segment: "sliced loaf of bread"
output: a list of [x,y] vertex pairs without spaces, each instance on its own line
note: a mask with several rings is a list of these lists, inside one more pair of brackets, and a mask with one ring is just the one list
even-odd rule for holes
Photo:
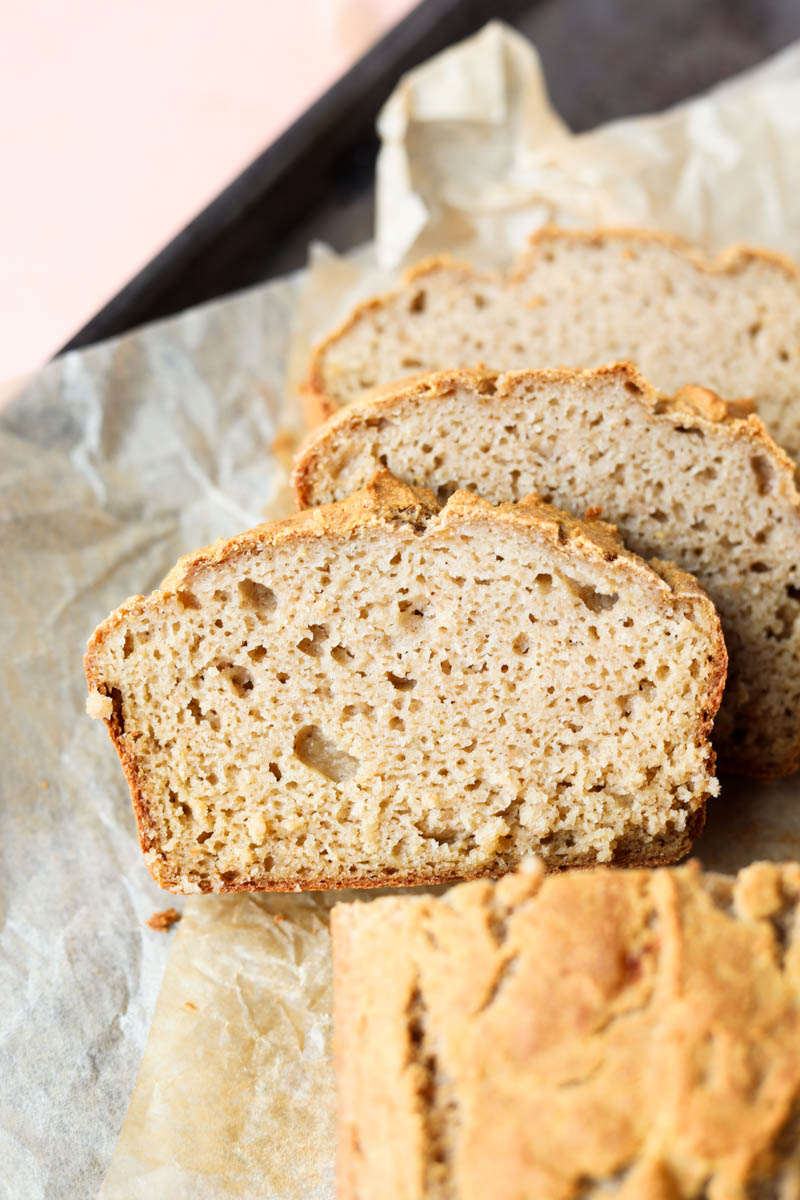
[[505,1200],[791,1200],[800,1190],[800,866],[757,862],[734,878],[702,873],[695,862],[670,870],[567,872],[544,879],[534,866],[500,881],[466,883],[439,897],[382,897],[370,903],[339,904],[333,909],[334,1038],[338,1085],[338,1199]]
[[430,487],[442,498],[456,487],[473,489],[492,502],[515,500],[531,491],[574,513],[593,511],[616,523],[627,545],[642,556],[664,555],[695,575],[708,591],[721,615],[730,661],[726,691],[715,729],[715,744],[724,766],[766,778],[794,772],[800,760],[800,498],[795,488],[793,466],[754,415],[743,417],[708,390],[690,386],[671,398],[657,394],[631,365],[620,364],[588,371],[448,371],[385,389],[353,402],[313,434],[295,467],[295,483],[300,506],[330,502],[359,487],[382,464],[405,481]]
[[750,396],[774,438],[794,457],[800,456],[800,277],[791,262],[770,253],[735,246],[712,262],[678,242],[652,233],[608,232],[586,233],[548,229],[537,234],[509,278],[482,274],[462,264],[437,259],[414,269],[401,289],[363,305],[316,350],[311,361],[306,396],[308,421],[312,426],[365,389],[421,372],[485,363],[499,369],[567,366],[584,368],[630,358],[658,388],[672,392],[688,384],[701,384],[727,396]]
[[725,649],[715,608],[693,579],[667,564],[649,565],[625,550],[609,525],[581,522],[533,499],[497,508],[463,491],[441,509],[431,493],[411,489],[384,472],[348,500],[249,531],[182,559],[155,594],[130,600],[97,628],[85,658],[90,712],[105,719],[130,783],[145,858],[157,882],[176,891],[321,888],[429,882],[504,872],[532,851],[552,865],[667,862],[686,852],[702,824],[706,797],[718,791],[708,735],[725,681]]

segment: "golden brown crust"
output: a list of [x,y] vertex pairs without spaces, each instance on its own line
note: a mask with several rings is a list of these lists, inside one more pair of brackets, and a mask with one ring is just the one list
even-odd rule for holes
[[724,248],[712,257],[705,254],[697,247],[680,236],[661,231],[621,226],[612,226],[591,230],[574,230],[547,224],[533,233],[528,240],[528,245],[514,269],[514,274],[524,274],[526,265],[550,242],[564,240],[596,245],[615,240],[626,242],[632,240],[644,243],[656,243],[674,251],[690,261],[698,270],[706,274],[736,274],[753,261],[780,267],[792,279],[798,278],[798,267],[791,257],[774,250],[745,243],[734,243]]
[[[105,722],[130,788],[142,849],[155,880],[168,890],[181,891],[181,885],[157,856],[152,824],[134,755],[126,747],[120,697],[104,683],[97,662],[105,638],[148,607],[158,609],[169,597],[190,587],[197,573],[229,561],[236,556],[302,539],[333,535],[344,539],[365,527],[398,522],[423,528],[435,517],[440,528],[476,522],[495,524],[499,521],[531,531],[554,546],[598,562],[619,561],[654,601],[667,607],[681,601],[691,606],[698,624],[703,624],[711,637],[714,671],[699,719],[697,738],[705,739],[721,699],[727,665],[724,643],[714,605],[692,577],[672,566],[651,567],[624,547],[614,527],[604,522],[580,520],[531,496],[516,504],[492,505],[469,492],[456,492],[442,509],[431,492],[403,484],[387,471],[378,471],[366,487],[342,502],[302,512],[284,520],[262,525],[228,540],[221,540],[181,559],[150,598],[132,597],[97,628],[88,643],[84,664],[89,691],[111,699],[112,711]],[[336,886],[358,888],[443,883],[465,875],[383,875],[341,879],[275,880],[266,875],[240,882],[215,880],[199,890],[218,891],[255,890],[319,890]],[[644,852],[622,847],[615,859],[620,865],[654,865],[673,862],[687,853],[704,822],[707,792],[689,818],[688,827],[667,844]],[[709,778],[713,777],[714,753],[709,750]],[[483,873],[509,869],[505,863]],[[593,859],[576,865],[593,866]]]
[[796,917],[800,896],[800,865],[757,862],[732,879],[703,873],[696,861],[674,870],[570,873],[554,878],[523,870],[494,886],[469,883],[441,897],[384,898],[367,905],[339,904],[331,912],[334,970],[334,1047],[339,1095],[338,1174],[341,1197],[403,1195],[452,1196],[468,1178],[473,1194],[507,1200],[524,1195],[543,1200],[586,1200],[612,1192],[629,1200],[687,1200],[701,1196],[790,1196],[799,1164],[796,1123],[800,1117],[800,982]]

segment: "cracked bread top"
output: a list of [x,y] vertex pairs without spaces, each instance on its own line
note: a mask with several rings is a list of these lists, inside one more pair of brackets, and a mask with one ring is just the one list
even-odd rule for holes
[[624,1200],[749,1200],[795,1196],[800,1180],[800,866],[758,863],[732,878],[706,874],[694,863],[673,870],[572,872],[544,878],[535,865],[501,881],[463,884],[441,897],[385,898],[366,904],[338,905],[333,912],[335,1046],[339,1097],[339,1200],[587,1200],[609,1196]]

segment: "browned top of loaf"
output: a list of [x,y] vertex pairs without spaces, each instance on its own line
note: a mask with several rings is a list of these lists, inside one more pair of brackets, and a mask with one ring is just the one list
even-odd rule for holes
[[753,864],[733,879],[704,874],[696,862],[672,870],[573,872],[543,880],[539,873],[510,875],[497,885],[469,882],[440,897],[390,898],[334,909],[335,1045],[339,1086],[339,1197],[394,1197],[589,1200],[612,1194],[623,1200],[696,1200],[700,1197],[789,1197],[800,1171],[800,865]]

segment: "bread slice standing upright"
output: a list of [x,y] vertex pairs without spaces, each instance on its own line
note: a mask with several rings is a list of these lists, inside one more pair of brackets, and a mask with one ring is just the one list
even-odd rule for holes
[[725,651],[716,611],[694,580],[666,564],[648,565],[625,549],[609,526],[576,520],[533,499],[497,508],[462,491],[441,509],[432,494],[411,489],[384,472],[345,502],[252,530],[183,559],[152,596],[133,598],[98,627],[85,656],[90,712],[105,719],[129,780],[147,864],[158,882],[174,891],[276,890],[432,882],[504,872],[535,850],[551,865],[667,862],[685,853],[702,824],[706,796],[718,792],[708,735],[725,679]]
[[535,871],[460,886],[439,897],[388,897],[333,908],[334,1037],[338,1084],[338,1200],[393,1200],[398,1196],[435,1200],[677,1200],[795,1198],[800,1177],[800,866],[756,863],[733,878],[702,873],[695,862],[672,870],[568,872],[545,879]]
[[792,262],[773,253],[735,245],[712,261],[676,240],[655,233],[615,231],[583,232],[547,228],[536,234],[509,277],[485,274],[449,260],[433,260],[414,269],[401,289],[360,306],[313,354],[306,394],[308,422],[314,425],[366,389],[418,373],[484,363],[499,369],[568,366],[583,369],[629,358],[657,388],[671,393],[688,384],[704,385],[726,396],[751,396],[773,437],[794,458],[800,457],[800,277]]
[[472,488],[493,502],[514,500],[531,491],[572,512],[596,511],[617,524],[627,546],[645,557],[655,554],[672,559],[699,579],[720,610],[730,661],[726,692],[715,728],[715,744],[724,766],[767,778],[792,773],[800,761],[800,498],[795,488],[793,464],[768,435],[760,420],[700,388],[685,388],[674,397],[659,395],[629,363],[586,371],[449,371],[383,389],[353,402],[313,434],[296,463],[295,482],[300,505],[331,502],[358,487],[381,464],[408,482],[430,487],[442,498],[455,487]]

